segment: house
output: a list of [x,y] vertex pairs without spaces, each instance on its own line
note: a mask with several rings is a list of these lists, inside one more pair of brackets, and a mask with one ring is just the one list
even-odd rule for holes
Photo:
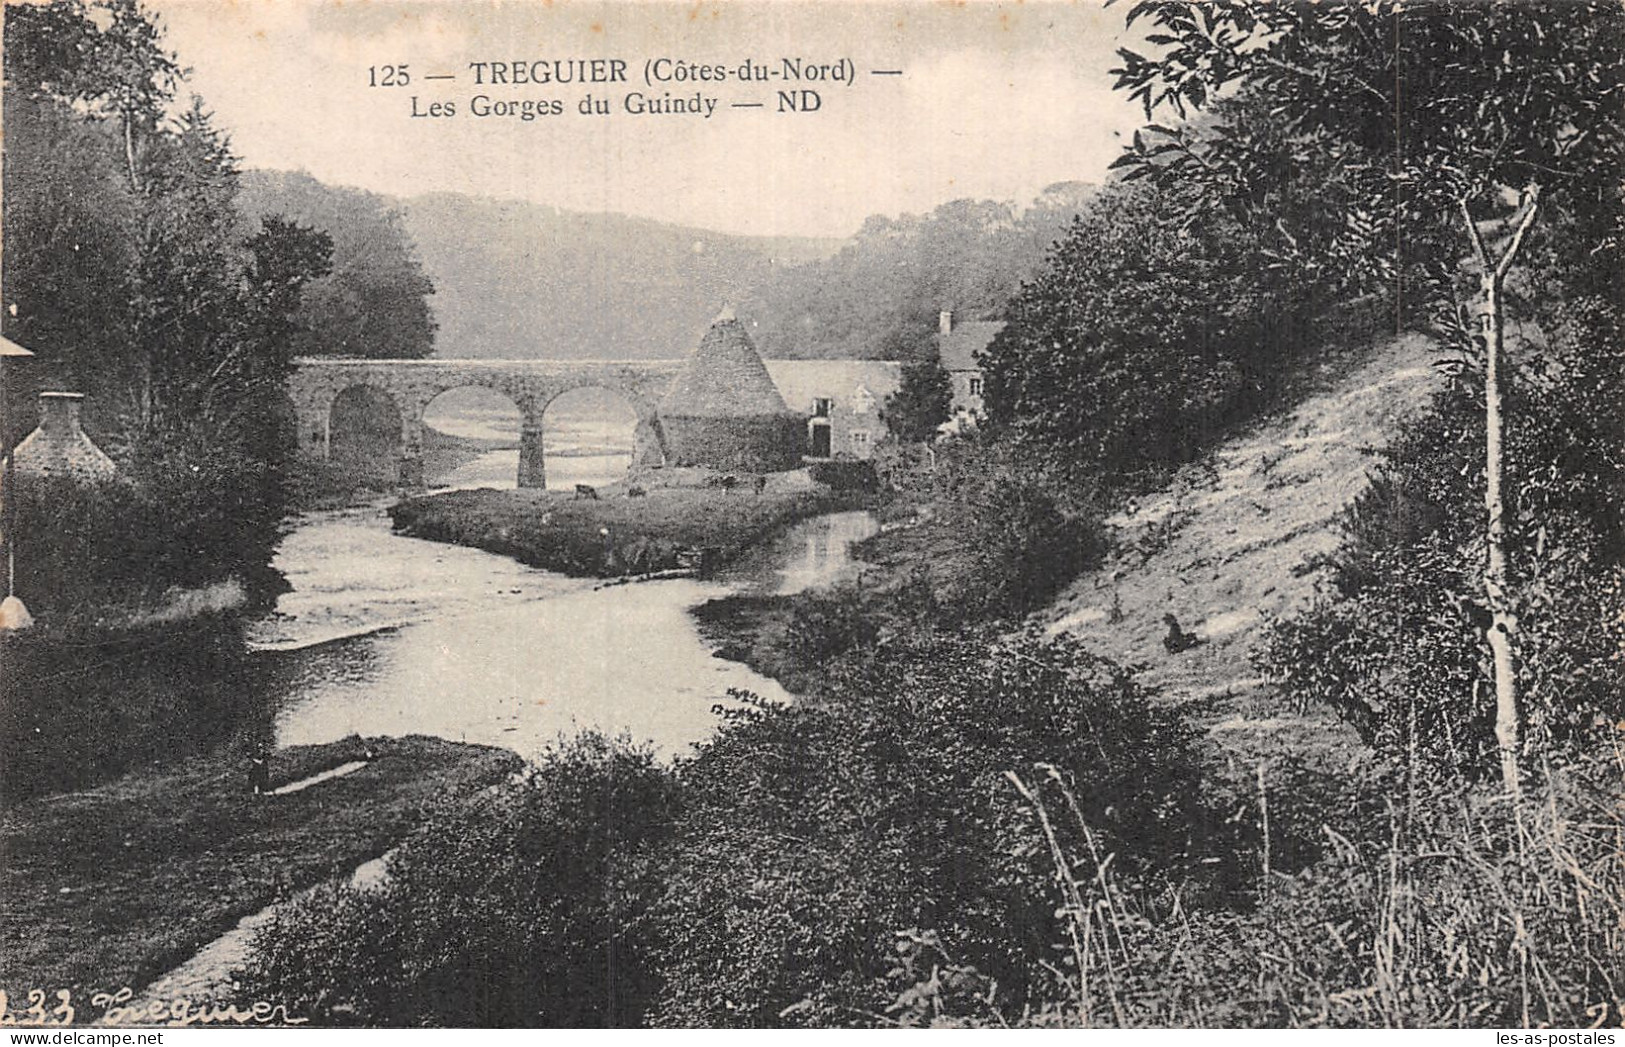
[[[763,361],[788,410],[805,422],[805,456],[812,458],[843,458],[868,459],[888,432],[880,413],[886,399],[900,387],[904,364],[900,361],[771,359]],[[952,419],[942,427],[945,432],[961,431],[974,425],[983,412],[982,370],[974,358],[1004,326],[1003,322],[973,321],[955,324],[951,310],[940,313],[937,347],[953,386]]]
[[814,458],[847,458],[866,459],[872,456],[875,447],[888,433],[880,412],[885,400],[900,386],[902,363],[894,361],[841,360],[769,360],[763,361],[788,410],[802,418],[806,428],[806,456]]
[[984,412],[982,368],[976,359],[976,354],[986,348],[1006,324],[1001,321],[970,321],[956,324],[952,311],[944,311],[939,314],[939,328],[937,339],[939,358],[949,374],[953,389],[952,418],[946,426],[953,431],[960,431],[975,424]]

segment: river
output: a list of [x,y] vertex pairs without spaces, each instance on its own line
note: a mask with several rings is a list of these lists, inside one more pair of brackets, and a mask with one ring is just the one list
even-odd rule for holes
[[777,683],[737,663],[714,658],[687,610],[702,601],[733,592],[795,592],[852,576],[850,545],[877,530],[870,513],[838,513],[803,521],[715,580],[674,579],[609,585],[531,568],[494,554],[395,535],[382,505],[300,516],[281,545],[276,563],[294,587],[252,634],[280,745],[323,743],[352,734],[395,736],[416,733],[501,746],[535,758],[564,735],[588,728],[629,736],[669,758],[709,736],[718,721],[713,708],[732,687],[782,702],[790,697]]

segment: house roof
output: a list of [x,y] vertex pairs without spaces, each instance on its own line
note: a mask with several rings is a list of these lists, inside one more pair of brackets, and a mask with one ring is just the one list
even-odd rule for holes
[[902,364],[895,361],[835,360],[766,360],[764,364],[790,410],[799,415],[812,415],[814,399],[831,397],[840,409],[851,409],[861,389],[873,397],[876,410],[900,384]]
[[669,417],[743,417],[787,414],[786,405],[744,328],[731,312],[726,312],[712,324],[660,403],[659,412]]
[[938,336],[940,358],[944,368],[950,371],[965,371],[980,370],[980,366],[975,360],[975,354],[985,348],[1006,325],[1003,321],[971,321],[956,324],[948,334]]

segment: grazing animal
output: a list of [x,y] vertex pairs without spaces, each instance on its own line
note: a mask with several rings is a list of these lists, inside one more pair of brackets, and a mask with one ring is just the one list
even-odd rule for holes
[[574,498],[577,500],[585,499],[598,500],[598,494],[596,488],[590,485],[577,483],[575,486],[575,493]]
[[1163,639],[1163,644],[1168,653],[1175,654],[1191,649],[1203,642],[1200,638],[1186,632],[1182,629],[1178,620],[1172,613],[1166,613],[1163,620],[1168,626],[1169,630]]
[[645,497],[647,493],[645,489],[639,486],[629,486],[626,491],[627,498],[636,498]]
[[757,475],[754,481],[754,491],[757,496],[762,495],[765,491],[767,484],[767,477],[764,475]]

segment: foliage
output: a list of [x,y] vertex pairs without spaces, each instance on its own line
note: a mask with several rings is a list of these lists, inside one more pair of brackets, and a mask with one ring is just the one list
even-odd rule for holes
[[[1151,58],[1123,49],[1117,84],[1144,103],[1148,118],[1165,102],[1182,116],[1234,84],[1268,107],[1278,131],[1261,135],[1244,121],[1216,121],[1205,149],[1191,147],[1180,132],[1153,125],[1117,163],[1132,174],[1188,186],[1235,200],[1237,166],[1257,174],[1286,147],[1306,154],[1314,166],[1355,173],[1354,179],[1330,179],[1356,190],[1338,203],[1341,216],[1395,245],[1387,265],[1371,265],[1369,275],[1386,282],[1420,273],[1436,326],[1478,369],[1483,381],[1485,526],[1482,580],[1501,778],[1513,794],[1520,788],[1520,733],[1532,716],[1518,663],[1529,656],[1519,629],[1508,528],[1508,465],[1502,451],[1510,416],[1504,404],[1508,277],[1527,260],[1528,235],[1552,216],[1604,213],[1618,196],[1617,173],[1625,153],[1625,10],[1608,1],[1454,5],[1381,2],[1282,6],[1251,0],[1227,0],[1198,7],[1168,0],[1138,0],[1128,19],[1146,18],[1159,30],[1146,38],[1160,50]],[[1617,248],[1618,215],[1601,237]],[[1477,284],[1462,302],[1457,285]],[[1401,247],[1415,260],[1400,266]]]
[[[973,437],[955,439],[939,446],[929,465],[888,471],[901,501],[915,504],[919,519],[908,527],[872,538],[859,550],[864,557],[884,564],[907,565],[919,569],[934,619],[950,625],[1017,619],[1042,607],[1080,572],[1099,563],[1106,550],[1106,535],[1091,489],[1064,482],[1026,462],[1007,442]],[[899,592],[899,597],[912,598],[926,594]]]
[[102,602],[95,617],[44,600],[36,627],[0,640],[0,673],[6,700],[0,704],[0,799],[11,802],[78,789],[131,772],[197,758],[253,727],[264,711],[243,698],[251,692],[252,674],[235,614],[242,591],[227,585],[186,606],[185,623],[176,625],[180,601],[155,601],[112,617]]
[[304,174],[253,171],[243,174],[239,207],[249,216],[281,215],[322,231],[333,240],[332,273],[310,283],[298,304],[295,355],[328,355],[371,358],[422,358],[432,353],[436,328],[428,299],[435,292],[418,259],[399,210],[376,195],[353,189],[327,186]]
[[[843,659],[816,704],[765,708],[734,717],[696,759],[678,768],[687,803],[659,915],[666,984],[651,1020],[660,1025],[882,1024],[898,993],[884,985],[897,957],[898,931],[930,928],[960,962],[997,981],[999,1000],[1020,1006],[1055,926],[1056,901],[1032,817],[1016,810],[1006,772],[1046,764],[1076,793],[1096,851],[1088,875],[1108,863],[1146,886],[1199,869],[1205,813],[1194,785],[1191,731],[1155,710],[1122,670],[1067,641],[1024,638],[990,643],[963,635],[893,639],[872,657]],[[1066,841],[1084,849],[1083,833],[1068,833]]]
[[[1342,522],[1344,541],[1332,559],[1334,592],[1311,612],[1276,626],[1259,661],[1297,700],[1325,702],[1356,725],[1375,748],[1415,764],[1451,773],[1482,774],[1494,763],[1493,705],[1484,683],[1483,631],[1488,623],[1476,580],[1483,555],[1484,525],[1475,494],[1483,485],[1483,416],[1474,381],[1454,383],[1439,395],[1430,414],[1413,425],[1388,450],[1370,488],[1356,500]],[[1509,543],[1517,565],[1512,598],[1522,629],[1520,676],[1526,700],[1525,757],[1542,751],[1556,758],[1588,740],[1594,720],[1625,717],[1625,667],[1618,658],[1622,637],[1617,611],[1622,574],[1621,529],[1625,514],[1625,463],[1619,452],[1617,405],[1625,395],[1625,360],[1615,308],[1584,297],[1567,302],[1568,319],[1516,373],[1507,397],[1523,424],[1509,432],[1508,469],[1517,497],[1510,514]]]
[[[1468,790],[1412,790],[1375,819],[1356,821],[1337,813],[1321,824],[1325,855],[1310,868],[1260,882],[1257,906],[1251,909],[1194,908],[1171,920],[1148,913],[1108,875],[1093,880],[1068,874],[1069,851],[1056,851],[1057,871],[1073,888],[1065,944],[1090,960],[1093,977],[1085,981],[1061,971],[1047,1003],[1022,1015],[980,1017],[975,1024],[1344,1028],[1595,1027],[1619,1020],[1621,916],[1625,911],[1625,864],[1620,861],[1617,780],[1621,768],[1616,740],[1614,751],[1534,788],[1514,812],[1505,798]],[[1404,796],[1405,783],[1378,779],[1366,787]],[[1070,812],[1056,803],[1051,816],[1064,821]],[[1271,799],[1290,806],[1296,799],[1288,792]]]
[[880,413],[892,436],[905,443],[922,443],[936,438],[938,427],[949,420],[953,396],[952,379],[936,354],[925,359],[904,365],[898,390],[887,397]]
[[[885,980],[896,964],[898,932],[922,928],[963,959],[970,984],[994,976],[1004,1005],[1025,1001],[1057,925],[1049,871],[1030,816],[1014,809],[1006,772],[1046,763],[1077,798],[1096,864],[1145,887],[1205,878],[1211,819],[1195,785],[1192,731],[1153,707],[1124,671],[1067,641],[1026,638],[994,642],[956,636],[893,640],[883,658],[845,658],[818,702],[783,708],[749,696],[694,758],[665,771],[645,752],[591,735],[561,746],[525,778],[491,795],[476,815],[442,818],[391,857],[386,880],[373,887],[328,889],[284,907],[258,936],[244,988],[324,1021],[401,1025],[866,1024],[907,1007]],[[958,1003],[981,1014],[987,1003],[966,993]],[[1065,842],[1085,847],[1083,832],[1063,832]]]
[[[238,576],[261,597],[271,590],[269,560],[285,498],[281,474],[292,436],[282,388],[291,363],[300,296],[307,282],[329,271],[328,238],[271,215],[252,229],[236,208],[237,169],[227,141],[199,100],[175,97],[184,80],[156,25],[135,0],[56,0],[7,12],[5,334],[35,350],[36,382],[87,392],[86,427],[134,485],[113,517],[156,529],[151,536],[108,532],[110,546],[79,550],[87,562],[113,567],[130,545],[174,537],[173,554],[151,560],[153,587]],[[74,550],[45,548],[59,538],[58,529],[38,521],[24,536],[47,560],[66,565]],[[87,592],[99,579],[87,575],[75,587]]]
[[1171,206],[1175,194],[1133,186],[1113,186],[1102,193],[1054,248],[1043,273],[1025,287],[1009,309],[1010,322],[982,354],[989,421],[1027,455],[1079,478],[1110,480],[1189,460],[1237,418],[1262,406],[1305,339],[1310,288],[1264,268],[1241,228],[1233,223],[1185,224]]
[[648,882],[659,870],[649,859],[669,832],[677,795],[668,772],[658,767],[647,750],[586,734],[558,748],[523,777],[482,801],[475,817],[452,811],[390,856],[386,878],[374,888],[329,887],[283,908],[256,937],[256,953],[248,976],[256,992],[287,1003],[290,1011],[340,1023],[465,1027],[518,1026],[612,1026],[636,1023],[650,998],[658,969],[645,954]]
[[[344,739],[318,746],[290,746],[275,751],[268,764],[273,789],[350,761],[369,760],[367,766],[314,787],[265,798],[250,791],[246,746],[210,753],[186,751],[182,761],[56,797],[29,794],[30,772],[63,774],[49,760],[77,759],[82,748],[115,744],[120,731],[146,735],[156,751],[174,744],[175,720],[146,720],[151,715],[178,719],[169,686],[132,688],[116,703],[80,695],[71,713],[35,724],[7,719],[0,784],[11,801],[0,815],[0,887],[7,917],[0,924],[0,981],[16,1015],[30,987],[67,988],[82,1023],[97,1019],[92,994],[145,987],[236,927],[239,921],[316,883],[347,874],[421,825],[427,810],[462,803],[513,774],[520,761],[510,752],[424,737]],[[168,638],[155,631],[134,640],[78,649],[78,660],[67,658],[64,645],[48,645],[13,633],[0,640],[0,666],[11,668],[13,655],[50,658],[71,678],[89,658],[116,658],[160,681],[164,660],[152,655]],[[218,703],[240,703],[252,681],[246,673],[229,688],[216,683],[198,696]],[[272,712],[265,710],[256,736],[270,738]],[[18,749],[33,749],[28,764],[11,761]],[[172,671],[190,675],[191,667],[171,657]],[[227,1002],[192,997],[193,1006]],[[15,727],[27,729],[28,739],[11,734]],[[201,704],[200,715],[219,711]]]
[[1021,210],[1006,202],[964,199],[943,204],[927,215],[872,216],[836,256],[775,272],[742,304],[741,312],[757,321],[751,335],[766,355],[773,357],[925,360],[933,355],[939,312],[948,308],[965,317],[997,315],[1020,283],[1031,275],[1048,245],[1092,195],[1095,187],[1080,183],[1063,183],[1049,187]]
[[840,492],[874,492],[879,485],[874,466],[867,460],[850,460],[830,459],[815,461],[809,466],[809,473],[814,482]]

